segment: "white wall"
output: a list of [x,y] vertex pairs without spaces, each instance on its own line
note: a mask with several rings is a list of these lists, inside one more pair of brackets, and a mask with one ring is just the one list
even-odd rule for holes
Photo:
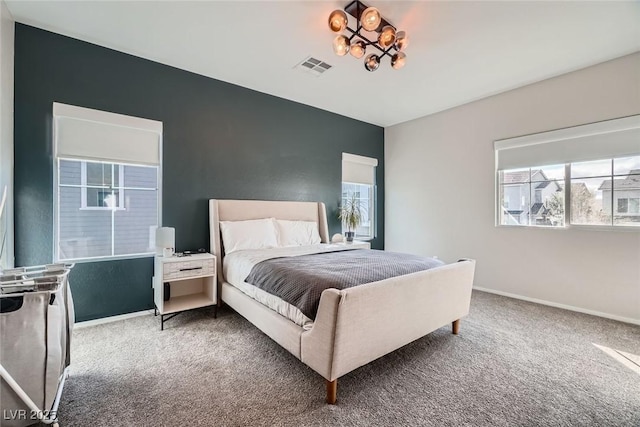
[[13,146],[14,74],[14,21],[4,1],[0,0],[0,198],[5,184],[9,190],[5,214],[7,231],[5,248],[0,261],[0,267],[12,267],[14,262],[13,228],[13,167],[14,161]]
[[426,255],[437,255],[448,262],[468,256],[477,260],[475,286],[565,305],[640,324],[640,232],[604,231],[573,229],[500,228],[495,226],[495,173],[493,141],[626,116],[640,114],[640,52],[385,129],[385,249],[393,251],[403,251]]

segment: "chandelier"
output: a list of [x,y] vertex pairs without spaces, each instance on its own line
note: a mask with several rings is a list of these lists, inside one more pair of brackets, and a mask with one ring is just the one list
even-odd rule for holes
[[[374,7],[369,7],[357,0],[350,3],[342,10],[334,10],[329,16],[328,23],[331,30],[337,34],[346,31],[348,35],[340,34],[333,40],[333,50],[339,56],[343,56],[349,53],[354,57],[359,59],[366,55],[367,46],[371,46],[378,51],[368,54],[363,61],[365,69],[372,72],[378,69],[382,58],[386,56],[390,56],[392,69],[400,69],[405,65],[406,57],[404,51],[408,44],[408,39],[405,31],[399,31],[381,16],[380,12]],[[347,13],[356,19],[356,26],[355,30],[349,27]]]

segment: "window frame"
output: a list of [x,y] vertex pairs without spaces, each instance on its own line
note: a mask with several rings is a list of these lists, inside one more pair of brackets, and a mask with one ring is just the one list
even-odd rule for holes
[[[371,241],[376,238],[377,230],[377,214],[376,210],[377,186],[374,184],[368,184],[345,181],[341,181],[341,204],[344,203],[344,184],[366,186],[369,188],[369,205],[368,210],[371,226],[370,224],[371,235],[365,236],[357,234],[357,230],[355,229],[354,240],[365,241]],[[341,233],[343,234],[348,231],[344,226],[344,222],[341,222]]]
[[[623,175],[613,173],[613,162],[617,157],[597,159],[603,161],[607,160],[612,162],[612,170],[611,174],[602,177],[612,179],[611,211],[612,219],[611,224],[595,224],[573,223],[571,219],[571,201],[572,196],[571,192],[572,182],[575,179],[584,179],[601,178],[601,177],[572,177],[571,163],[565,163],[564,188],[564,226],[555,226],[532,224],[502,224],[502,218],[504,207],[501,202],[501,187],[506,186],[501,181],[501,174],[505,171],[501,170],[496,170],[496,192],[495,196],[496,214],[496,227],[534,228],[569,230],[570,229],[583,229],[588,230],[613,231],[640,232],[640,226],[624,225],[616,225],[614,221],[615,214],[619,213],[636,216],[640,216],[640,208],[638,213],[632,212],[618,212],[616,201],[615,192],[614,179]],[[530,166],[528,170],[539,169],[553,165],[544,165],[542,166]],[[627,197],[627,211],[629,210],[631,198]],[[640,156],[640,154],[632,156],[625,157],[635,157]]]
[[[60,217],[59,213],[60,199],[59,165],[61,160],[72,161],[76,161],[82,164],[86,164],[88,162],[79,158],[74,158],[58,157],[54,159],[54,232],[53,246],[54,262],[68,262],[79,263],[131,259],[154,257],[155,251],[116,255],[106,255],[94,257],[64,258],[60,258],[59,250],[60,234]],[[123,166],[150,167],[155,167],[157,176],[157,212],[158,224],[161,224],[162,206],[162,165],[144,165],[132,163],[118,162],[109,162]],[[104,207],[81,207],[80,210],[87,211],[122,211],[126,210],[123,202],[123,207],[112,208]],[[126,189],[138,189],[134,187],[130,188],[123,187],[124,180],[120,180],[120,193],[123,194]],[[81,198],[86,195],[81,181]],[[122,166],[119,173],[123,173],[124,169]],[[114,230],[112,226],[111,232],[113,237]],[[62,185],[68,187],[74,187],[71,185]]]
[[[377,208],[377,189],[376,180],[378,162],[377,158],[362,155],[343,152],[341,166],[342,167],[339,206],[342,206],[343,202],[344,185],[360,185],[369,187],[369,203],[368,212],[370,219],[370,234],[366,235],[357,235],[353,237],[361,241],[372,241],[377,238],[377,219],[378,215]],[[341,222],[341,232],[345,234],[344,224],[345,223]]]
[[564,185],[563,194],[564,192],[563,207],[563,226],[536,224],[531,223],[531,216],[529,213],[528,224],[502,224],[503,212],[506,207],[501,202],[501,187],[520,185],[526,184],[530,192],[529,205],[532,205],[532,201],[536,199],[531,189],[531,185],[540,181],[533,181],[532,170],[541,170],[546,167],[555,166],[559,165],[553,165],[533,166],[519,169],[528,169],[529,173],[529,177],[527,182],[510,184],[503,184],[501,181],[501,175],[504,171],[496,170],[496,192],[495,196],[496,206],[496,221],[495,226],[504,227],[529,228],[556,229],[564,229],[568,227],[570,216],[569,208],[570,198],[570,190],[567,186],[567,175],[569,172],[568,165],[564,164],[564,177],[562,180],[556,179],[547,179],[550,182],[562,181]]
[[[124,168],[120,166],[118,171],[119,179],[119,186],[117,187],[111,186],[111,189],[117,188],[119,192],[118,195],[118,204],[114,209],[106,206],[88,206],[87,203],[88,198],[87,195],[87,191],[89,187],[96,188],[96,186],[91,186],[87,185],[87,164],[91,163],[112,164],[112,180],[113,178],[113,166],[117,164],[120,165],[124,165],[122,163],[110,162],[93,162],[86,160],[80,160],[81,166],[81,203],[80,210],[126,210],[124,203],[125,186],[124,183]],[[72,159],[58,158],[64,160],[77,160],[79,159]]]

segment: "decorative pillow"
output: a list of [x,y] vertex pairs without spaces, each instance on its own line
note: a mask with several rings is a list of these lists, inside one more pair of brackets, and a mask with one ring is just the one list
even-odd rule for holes
[[300,246],[317,244],[321,243],[321,239],[319,235],[317,223],[312,221],[302,221],[276,220],[277,227],[278,231],[279,243],[281,247],[290,246]]
[[277,232],[274,218],[264,218],[266,219],[238,221],[220,221],[220,226],[225,253],[228,254],[239,250],[272,248],[278,246]]

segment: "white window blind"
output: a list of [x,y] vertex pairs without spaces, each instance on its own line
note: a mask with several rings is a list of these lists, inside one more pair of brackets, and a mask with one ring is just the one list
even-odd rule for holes
[[495,141],[494,146],[496,153],[496,165],[498,170],[514,169],[545,165],[558,164],[596,160],[605,158],[626,157],[640,154],[640,115],[623,118],[520,137]]
[[162,122],[128,116],[58,103],[54,103],[53,112],[55,123],[56,157],[63,158],[88,159],[99,161],[131,163],[149,165],[159,165],[162,128]]
[[375,168],[378,164],[378,159],[346,153],[342,153],[342,181],[359,184],[375,185]]

